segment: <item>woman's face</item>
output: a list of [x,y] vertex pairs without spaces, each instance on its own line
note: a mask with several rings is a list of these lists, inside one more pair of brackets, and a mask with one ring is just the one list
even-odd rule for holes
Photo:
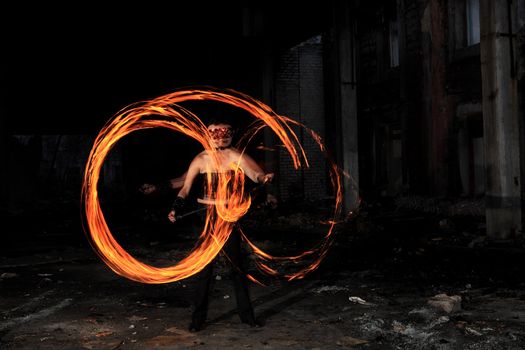
[[221,148],[228,147],[231,145],[233,133],[233,128],[228,124],[224,124],[212,124],[208,126],[208,130],[211,136],[211,143],[213,147],[217,148]]

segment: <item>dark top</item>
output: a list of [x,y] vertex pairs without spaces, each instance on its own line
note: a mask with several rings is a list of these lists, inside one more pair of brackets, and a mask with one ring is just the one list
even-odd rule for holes
[[[208,199],[212,200],[215,199],[218,184],[219,174],[215,172],[211,174],[211,187],[212,185],[211,194],[211,198],[208,194],[208,173],[199,173],[195,180],[195,186],[201,190],[197,198]],[[229,170],[230,176],[234,177],[234,170]]]

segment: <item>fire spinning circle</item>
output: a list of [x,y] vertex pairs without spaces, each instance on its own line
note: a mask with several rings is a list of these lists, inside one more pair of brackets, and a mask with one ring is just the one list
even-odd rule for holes
[[[121,138],[137,130],[161,127],[182,133],[199,141],[212,157],[217,168],[219,164],[216,152],[209,142],[210,136],[206,127],[196,115],[178,104],[185,101],[209,100],[231,105],[245,110],[257,119],[245,136],[251,137],[265,127],[269,127],[275,134],[289,154],[296,170],[302,166],[309,166],[307,156],[291,126],[303,127],[313,138],[322,152],[326,153],[320,137],[314,131],[287,117],[276,114],[272,109],[263,103],[237,91],[206,87],[180,90],[148,101],[133,104],[123,109],[107,122],[96,138],[88,158],[84,174],[81,199],[85,210],[85,223],[89,232],[90,243],[103,261],[116,273],[133,281],[155,284],[172,282],[190,277],[200,271],[215,258],[227,240],[235,222],[250,208],[250,200],[245,198],[242,193],[244,178],[243,170],[234,167],[235,174],[233,179],[220,176],[218,195],[225,195],[228,199],[228,207],[219,205],[208,211],[201,242],[183,259],[173,266],[165,267],[155,267],[144,263],[131,256],[112,236],[100,206],[97,188],[101,169],[108,153]],[[333,219],[327,222],[328,228],[323,240],[317,247],[296,256],[286,257],[274,257],[260,249],[243,234],[244,239],[259,259],[257,265],[263,273],[275,275],[279,274],[267,265],[267,261],[287,261],[297,262],[308,258],[310,262],[299,270],[284,276],[288,280],[302,278],[308,273],[316,269],[326,254],[330,245],[336,217],[340,214],[342,197],[340,172],[334,162],[330,161],[330,174],[335,196]],[[234,190],[229,193],[220,189],[231,187],[226,185],[229,181],[234,183]],[[252,281],[258,282],[254,277],[247,275]]]

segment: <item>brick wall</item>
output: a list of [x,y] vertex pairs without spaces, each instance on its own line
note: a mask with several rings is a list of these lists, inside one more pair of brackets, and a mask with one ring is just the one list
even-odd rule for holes
[[[285,115],[300,122],[317,133],[324,139],[325,135],[325,116],[323,62],[323,55],[321,37],[315,37],[303,43],[288,50],[280,58],[276,72],[276,111],[280,114]],[[327,196],[327,176],[326,161],[318,146],[309,135],[304,128],[295,127],[294,131],[300,139],[307,155],[310,167],[296,170],[288,153],[280,149],[279,158],[279,179],[278,184],[280,194],[283,200],[295,198],[316,199]],[[326,137],[331,137],[327,133]]]

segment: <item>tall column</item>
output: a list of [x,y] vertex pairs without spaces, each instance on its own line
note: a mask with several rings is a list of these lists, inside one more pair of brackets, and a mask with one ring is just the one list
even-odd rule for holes
[[517,0],[480,0],[480,15],[481,41],[480,45],[482,78],[484,131],[486,160],[486,212],[487,234],[492,239],[509,239],[521,230],[521,186],[520,151],[520,135],[518,87],[516,72],[516,42],[515,37],[517,18]]
[[[518,79],[518,91],[520,104],[519,109],[519,115],[521,116],[519,119],[521,123],[520,128],[520,149],[521,183],[525,184],[525,107],[525,1],[518,1],[518,21],[517,42],[518,42],[517,49],[517,57],[518,67],[517,71]],[[522,229],[525,224],[525,207],[523,204],[525,200],[525,186],[521,185],[522,221]]]
[[7,79],[4,79],[6,74],[5,68],[3,66],[0,72],[2,78],[0,85],[0,211],[8,207],[7,191],[8,187],[7,173],[8,169],[8,141],[7,120],[8,116],[7,113],[6,100],[7,88],[6,83]]
[[356,208],[359,203],[359,178],[358,155],[358,134],[357,111],[356,80],[356,49],[355,32],[353,16],[355,16],[353,9],[355,9],[353,2],[347,1],[338,1],[335,10],[335,15],[336,31],[337,35],[336,42],[338,53],[338,85],[335,90],[339,98],[339,108],[335,111],[338,116],[339,126],[339,134],[340,142],[342,167],[347,175],[343,178],[344,194],[344,207],[347,212]]

